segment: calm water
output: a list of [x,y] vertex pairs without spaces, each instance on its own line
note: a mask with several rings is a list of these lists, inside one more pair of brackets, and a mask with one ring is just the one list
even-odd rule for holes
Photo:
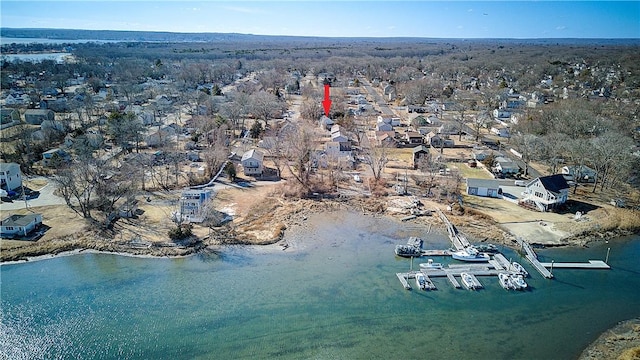
[[[206,359],[217,358],[412,359],[432,357],[443,359],[573,359],[603,331],[624,319],[640,316],[640,240],[638,236],[595,245],[587,249],[540,249],[541,256],[558,261],[604,259],[609,246],[611,270],[555,270],[555,280],[545,280],[523,261],[533,276],[529,280],[531,292],[505,292],[494,278],[480,277],[485,289],[475,292],[454,289],[445,279],[436,278],[437,292],[404,291],[394,273],[408,270],[410,261],[393,256],[394,243],[402,243],[413,234],[427,239],[426,248],[446,248],[450,244],[441,233],[426,234],[426,228],[342,212],[309,219],[306,228],[292,229],[288,234],[291,247],[283,252],[279,246],[229,248],[219,255],[201,255],[184,259],[145,259],[99,254],[87,254],[1,267],[0,358],[18,359],[57,358],[175,358]],[[519,258],[514,252],[505,250],[506,258]]]

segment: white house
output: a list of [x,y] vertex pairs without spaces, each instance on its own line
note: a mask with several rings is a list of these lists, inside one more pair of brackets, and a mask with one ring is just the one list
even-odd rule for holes
[[262,175],[263,171],[263,165],[264,153],[256,149],[252,149],[243,154],[241,161],[244,171],[244,175],[249,176],[258,176]]
[[377,123],[385,123],[395,127],[400,125],[400,118],[394,117],[384,116],[378,116],[377,121]]
[[31,232],[39,227],[42,223],[42,214],[33,214],[21,215],[15,214],[7,217],[0,221],[0,237],[5,238],[13,238],[27,236]]
[[0,188],[4,190],[13,190],[22,187],[22,178],[19,164],[15,163],[0,163]]
[[186,190],[182,193],[179,204],[180,208],[180,214],[183,220],[194,223],[200,223],[204,221],[207,201],[216,195],[211,190],[207,189],[197,189],[193,190]]
[[562,175],[569,175],[569,178],[578,182],[595,182],[597,174],[598,173],[594,170],[585,165],[573,165],[569,166],[564,166],[561,170]]
[[468,178],[466,182],[467,194],[472,195],[478,196],[498,198],[499,196],[499,181],[492,179],[484,179]]
[[544,212],[563,204],[568,200],[569,186],[562,174],[556,174],[554,175],[546,176],[537,178],[527,184],[524,192],[523,193],[524,197],[523,201],[534,203],[539,210]]
[[495,167],[496,171],[500,172],[503,174],[516,174],[520,172],[520,168],[517,163],[514,162],[509,159],[499,156],[495,158]]

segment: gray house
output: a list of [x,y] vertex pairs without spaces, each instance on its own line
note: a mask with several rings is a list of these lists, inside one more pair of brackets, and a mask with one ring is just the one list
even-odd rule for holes
[[492,179],[484,179],[468,178],[466,182],[467,183],[466,190],[467,194],[477,196],[499,198],[499,191],[500,185],[498,180]]
[[36,125],[40,125],[44,120],[55,121],[55,115],[54,111],[47,109],[29,109],[25,111],[25,122],[29,124]]
[[32,214],[22,215],[14,214],[5,218],[0,221],[0,237],[5,238],[16,238],[26,236],[39,227],[42,223],[42,214]]

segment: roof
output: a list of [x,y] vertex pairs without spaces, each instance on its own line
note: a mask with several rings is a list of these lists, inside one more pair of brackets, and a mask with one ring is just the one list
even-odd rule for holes
[[35,220],[39,220],[42,216],[39,214],[33,214],[21,215],[15,214],[11,215],[0,222],[2,226],[11,226],[22,227],[27,225],[31,223]]
[[255,149],[253,149],[244,153],[242,157],[241,161],[244,161],[250,159],[255,159],[259,161],[262,161],[264,157],[264,155],[262,152]]
[[419,152],[424,152],[429,153],[430,151],[429,147],[422,145],[420,145],[412,149],[413,154],[415,154]]
[[0,163],[0,171],[4,171],[9,170],[17,166],[19,169],[19,164],[15,163]]
[[539,179],[546,190],[554,192],[559,192],[564,189],[570,188],[562,174],[557,174],[549,176],[539,177]]
[[485,188],[492,189],[497,189],[500,187],[500,183],[498,180],[494,179],[484,179],[472,178],[468,178],[467,181],[467,187]]
[[25,110],[25,115],[47,115],[53,111],[49,109],[29,109]]

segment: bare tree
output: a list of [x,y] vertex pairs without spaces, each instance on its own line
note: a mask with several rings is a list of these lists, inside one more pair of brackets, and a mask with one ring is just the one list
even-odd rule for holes
[[256,116],[264,121],[266,127],[268,127],[268,121],[280,115],[284,107],[282,103],[278,100],[276,96],[265,91],[259,91],[251,96],[251,105],[252,111]]
[[378,145],[373,145],[369,144],[369,147],[363,148],[364,152],[364,163],[372,170],[373,177],[376,182],[380,180],[383,174],[385,168],[389,161],[389,150],[388,146],[384,144]]

